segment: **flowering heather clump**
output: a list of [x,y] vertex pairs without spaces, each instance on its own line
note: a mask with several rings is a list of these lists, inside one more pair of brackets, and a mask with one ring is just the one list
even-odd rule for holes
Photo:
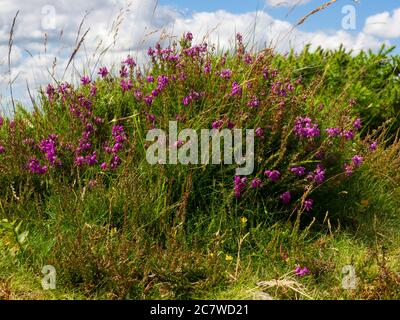
[[295,166],[297,167],[292,167],[290,170],[290,171],[298,176],[302,177],[305,173],[305,168],[301,166]]
[[[241,209],[261,203],[269,207],[290,212],[294,210],[316,211],[325,204],[317,197],[320,190],[330,187],[330,183],[352,175],[366,159],[362,150],[375,151],[378,143],[371,140],[360,144],[359,132],[362,127],[361,118],[351,112],[331,112],[338,106],[333,103],[330,107],[311,101],[310,92],[302,78],[277,69],[272,62],[274,56],[272,52],[248,52],[240,34],[236,34],[236,52],[219,55],[215,54],[214,48],[206,43],[194,43],[193,33],[186,32],[180,42],[164,47],[159,43],[149,48],[150,66],[142,69],[130,55],[123,59],[115,75],[105,66],[100,67],[95,78],[83,75],[77,87],[70,83],[50,84],[43,90],[44,116],[50,125],[34,135],[22,134],[20,144],[24,149],[21,156],[22,168],[26,174],[30,172],[39,176],[57,175],[59,171],[74,180],[76,175],[97,174],[111,176],[120,167],[132,165],[141,167],[140,161],[145,161],[144,155],[149,143],[142,142],[148,129],[166,129],[170,120],[177,120],[180,126],[215,129],[253,129],[255,137],[254,153],[255,157],[254,170],[248,177],[235,175],[236,164],[226,164],[223,175],[219,176],[214,166],[202,167],[206,183],[219,186],[232,190],[232,176],[234,195],[238,200],[244,192],[255,198],[247,202],[241,199],[235,202]],[[5,158],[15,151],[7,141],[0,138],[0,154]],[[174,181],[176,173],[166,165],[164,173],[166,181]],[[168,150],[182,150],[187,141],[178,139]],[[7,131],[16,139],[16,124],[9,120]],[[4,129],[4,119],[0,117],[0,129]],[[184,169],[183,178],[191,171]],[[156,165],[150,170],[158,170]],[[359,155],[353,156],[356,149]]]
[[220,72],[220,77],[224,79],[229,79],[231,77],[232,73],[233,72],[229,69],[225,69]]
[[246,188],[247,184],[247,178],[245,177],[235,176],[234,179],[234,193],[236,198],[239,198],[241,195],[242,191]]
[[107,67],[100,67],[98,74],[101,75],[102,78],[105,78],[108,74],[109,73]]
[[231,96],[236,96],[234,95],[241,96],[242,94],[242,89],[240,85],[236,82],[233,82],[232,85]]
[[341,132],[342,131],[338,128],[327,128],[326,131],[330,137],[332,137],[339,136]]
[[357,155],[352,158],[352,162],[355,167],[359,167],[362,163],[363,162],[363,158],[360,156]]
[[46,173],[48,168],[46,167],[48,166],[41,166],[39,161],[37,159],[33,158],[31,159],[30,159],[28,164],[29,170],[33,173],[39,174],[41,175]]
[[256,136],[261,137],[264,135],[264,132],[262,128],[259,127],[255,129],[255,132]]
[[371,151],[375,151],[377,148],[377,142],[375,141],[376,142],[371,142],[369,145],[369,150]]
[[251,184],[252,188],[257,188],[261,186],[262,184],[262,182],[260,178],[255,178],[253,179]]
[[303,267],[303,268],[299,266],[297,266],[294,271],[297,276],[302,277],[309,273],[310,272],[308,268],[307,267]]
[[278,181],[281,175],[279,171],[275,170],[269,171],[271,170],[266,170],[264,173],[264,175],[268,177],[271,181],[275,182]]
[[290,203],[291,199],[291,193],[288,191],[284,192],[280,197],[281,201],[286,205]]
[[304,202],[304,207],[305,211],[309,212],[310,211],[312,210],[313,204],[314,203],[313,199],[306,199]]
[[314,123],[312,123],[311,119],[308,117],[297,117],[294,129],[295,135],[301,138],[308,138],[319,137],[320,135],[320,131],[318,127],[318,124]]

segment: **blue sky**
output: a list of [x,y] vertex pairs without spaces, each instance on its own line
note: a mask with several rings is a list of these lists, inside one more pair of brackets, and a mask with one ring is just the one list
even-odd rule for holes
[[[299,19],[328,0],[205,0],[199,1],[180,0],[0,0],[0,114],[10,109],[10,99],[9,80],[13,81],[14,97],[26,104],[30,103],[26,88],[27,83],[33,93],[53,80],[51,76],[62,81],[76,82],[83,73],[96,74],[96,61],[109,67],[118,63],[130,53],[140,62],[145,61],[145,53],[148,47],[153,45],[166,34],[173,37],[180,37],[184,32],[192,31],[196,41],[201,41],[206,34],[208,42],[223,48],[229,48],[237,31],[252,37],[253,44],[259,48],[268,45],[283,53],[291,49],[301,50],[305,44],[311,44],[311,50],[320,46],[326,49],[335,49],[341,44],[356,53],[362,50],[378,50],[382,44],[399,46],[394,53],[400,53],[400,0],[340,0],[309,18],[304,24],[293,31],[293,27]],[[81,33],[89,29],[83,45],[74,60],[68,71],[64,73],[70,55],[76,45],[77,31],[86,11],[88,13],[82,26]],[[7,66],[8,40],[12,20],[18,10],[20,11],[14,32],[13,46],[10,73]],[[343,27],[342,21],[347,15],[342,13],[342,9],[350,4],[354,8],[355,26],[354,30]],[[107,54],[100,57],[98,52],[109,46]],[[118,25],[118,37],[114,40],[115,26]]]
[[[262,10],[268,13],[274,18],[287,21],[294,24],[305,15],[321,5],[329,1],[327,0],[312,0],[305,4],[291,5],[286,6],[282,5],[272,6],[267,4],[266,0],[205,0],[201,1],[185,0],[158,0],[161,5],[169,5],[188,14],[190,14],[194,12],[224,10],[234,13],[241,13]],[[346,5],[351,5],[355,7],[356,11],[356,29],[347,31],[351,33],[357,33],[363,30],[366,18],[386,11],[391,12],[400,7],[400,1],[396,0],[338,0],[338,1],[319,13],[312,16],[301,26],[301,30],[312,32],[319,30],[337,30],[341,29],[341,22],[343,18],[342,8]],[[400,47],[400,38],[392,38],[390,43]],[[400,53],[400,48],[395,51]],[[282,4],[286,1],[282,0]]]

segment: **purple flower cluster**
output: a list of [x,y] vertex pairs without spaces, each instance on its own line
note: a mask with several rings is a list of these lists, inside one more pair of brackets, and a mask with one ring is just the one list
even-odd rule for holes
[[271,181],[275,182],[278,181],[281,175],[279,171],[277,170],[266,170],[264,173],[264,175],[268,177]]
[[229,69],[225,69],[220,72],[220,77],[224,79],[229,79],[231,77],[232,73],[233,72]]
[[310,212],[312,210],[313,204],[314,203],[313,199],[306,199],[304,202],[304,210],[308,212]]
[[242,191],[246,188],[247,182],[247,178],[245,177],[235,176],[234,179],[234,194],[236,198],[240,198]]
[[307,267],[303,267],[303,268],[299,266],[297,266],[294,271],[297,276],[302,277],[309,273],[310,272],[308,268]]
[[247,102],[247,106],[251,107],[255,107],[254,108],[259,106],[260,104],[260,102],[258,98],[256,97],[258,96],[254,96]]
[[100,67],[99,70],[98,74],[101,75],[102,78],[105,78],[109,73],[107,68],[105,67]]
[[257,188],[261,187],[262,183],[261,179],[256,177],[256,178],[253,179],[251,183],[251,187],[253,188]]
[[234,96],[236,95],[240,97],[242,94],[242,87],[237,82],[233,82],[232,84],[232,88],[231,91],[230,96]]
[[294,129],[295,135],[301,138],[308,138],[319,137],[320,135],[320,131],[318,127],[318,124],[314,123],[312,123],[312,120],[308,117],[297,117],[296,120]]
[[57,160],[56,142],[57,136],[58,135],[52,134],[50,135],[49,135],[48,139],[42,140],[39,145],[39,149],[44,153],[47,160],[48,160],[51,165],[55,165],[56,164],[60,166],[61,162],[58,158]]
[[319,164],[315,170],[314,172],[310,172],[307,177],[307,178],[309,181],[313,181],[318,185],[323,183],[325,179],[325,169]]
[[300,177],[304,175],[305,173],[305,168],[301,166],[295,166],[290,169],[290,171]]
[[35,158],[31,158],[28,163],[28,167],[31,172],[34,173],[41,175],[46,173],[48,169],[48,167],[44,165],[45,166],[41,166],[40,161]]
[[280,200],[281,198],[282,203],[286,205],[290,203],[291,199],[291,193],[288,191],[284,192],[284,193],[280,195]]

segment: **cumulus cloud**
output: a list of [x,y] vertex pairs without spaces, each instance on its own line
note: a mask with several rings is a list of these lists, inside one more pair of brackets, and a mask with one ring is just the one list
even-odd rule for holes
[[[181,36],[185,32],[191,31],[195,36],[195,41],[200,42],[203,38],[221,48],[228,49],[233,43],[235,32],[241,32],[249,45],[255,48],[270,46],[281,52],[285,52],[291,49],[300,50],[309,42],[314,49],[318,46],[330,49],[337,48],[342,42],[348,49],[359,50],[370,48],[375,50],[383,43],[370,32],[351,33],[344,31],[327,32],[323,31],[307,32],[296,29],[287,21],[276,19],[264,11],[235,14],[222,10],[211,12],[196,12],[186,16],[166,5],[157,5],[158,1],[151,0],[61,0],[48,7],[48,0],[31,0],[22,4],[12,0],[3,0],[0,12],[0,94],[8,98],[1,103],[9,103],[9,94],[6,84],[9,79],[7,63],[8,37],[12,19],[16,11],[20,10],[14,37],[14,45],[12,53],[12,79],[16,79],[14,83],[14,93],[17,98],[24,101],[29,101],[26,91],[26,82],[33,91],[51,80],[50,74],[60,80],[77,81],[82,72],[94,76],[99,65],[117,66],[127,54],[132,54],[140,62],[145,62],[145,51],[162,38],[166,42]],[[86,38],[68,71],[64,73],[69,58],[80,38],[89,29]],[[78,35],[79,26],[86,11],[87,15]]]
[[383,37],[388,38],[393,38],[400,37],[400,8],[394,10],[391,15],[388,11],[381,13],[368,17],[366,20],[364,28],[364,32],[371,35]]

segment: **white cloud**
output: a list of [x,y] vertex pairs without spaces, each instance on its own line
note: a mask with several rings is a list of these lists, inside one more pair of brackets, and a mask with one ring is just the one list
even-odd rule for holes
[[[49,73],[56,58],[54,74],[57,79],[61,78],[70,56],[76,44],[78,27],[86,10],[89,13],[81,29],[80,36],[90,27],[86,39],[64,79],[69,80],[75,78],[84,71],[92,72],[101,65],[119,65],[120,61],[129,53],[137,57],[139,61],[144,61],[145,51],[150,46],[155,44],[163,34],[173,35],[180,37],[184,32],[191,31],[195,37],[195,41],[201,41],[206,34],[208,41],[226,49],[233,44],[235,32],[241,32],[250,45],[260,47],[268,45],[284,53],[290,49],[301,50],[305,44],[311,43],[313,48],[320,46],[331,49],[337,48],[342,42],[348,48],[356,51],[369,48],[376,49],[383,43],[367,31],[356,34],[343,31],[326,32],[322,31],[306,32],[296,29],[287,21],[275,19],[264,11],[236,14],[221,10],[213,12],[198,12],[186,16],[167,6],[155,5],[159,2],[155,0],[129,0],[133,3],[127,8],[128,0],[61,0],[54,4],[56,28],[52,30],[43,30],[42,22],[46,15],[42,13],[42,8],[48,4],[49,0],[33,0],[17,5],[15,0],[1,0],[0,15],[0,81],[3,85],[8,81],[6,60],[8,49],[8,36],[12,19],[18,9],[20,10],[14,37],[14,44],[12,58],[13,76],[18,75],[14,88],[15,97],[29,102],[26,91],[26,81],[28,81],[31,91],[51,80]],[[6,86],[2,85],[0,89],[0,95],[8,97]],[[107,54],[101,57],[99,53],[109,46]],[[47,44],[45,49],[45,33],[47,33]],[[98,57],[101,61],[96,65]]]
[[275,7],[280,6],[289,7],[293,6],[302,5],[307,3],[311,1],[312,0],[266,0],[266,3],[271,6]]
[[364,32],[369,34],[386,38],[393,38],[400,37],[400,7],[399,9],[394,10],[392,14],[385,12],[374,15],[367,18],[365,24],[364,28]]

